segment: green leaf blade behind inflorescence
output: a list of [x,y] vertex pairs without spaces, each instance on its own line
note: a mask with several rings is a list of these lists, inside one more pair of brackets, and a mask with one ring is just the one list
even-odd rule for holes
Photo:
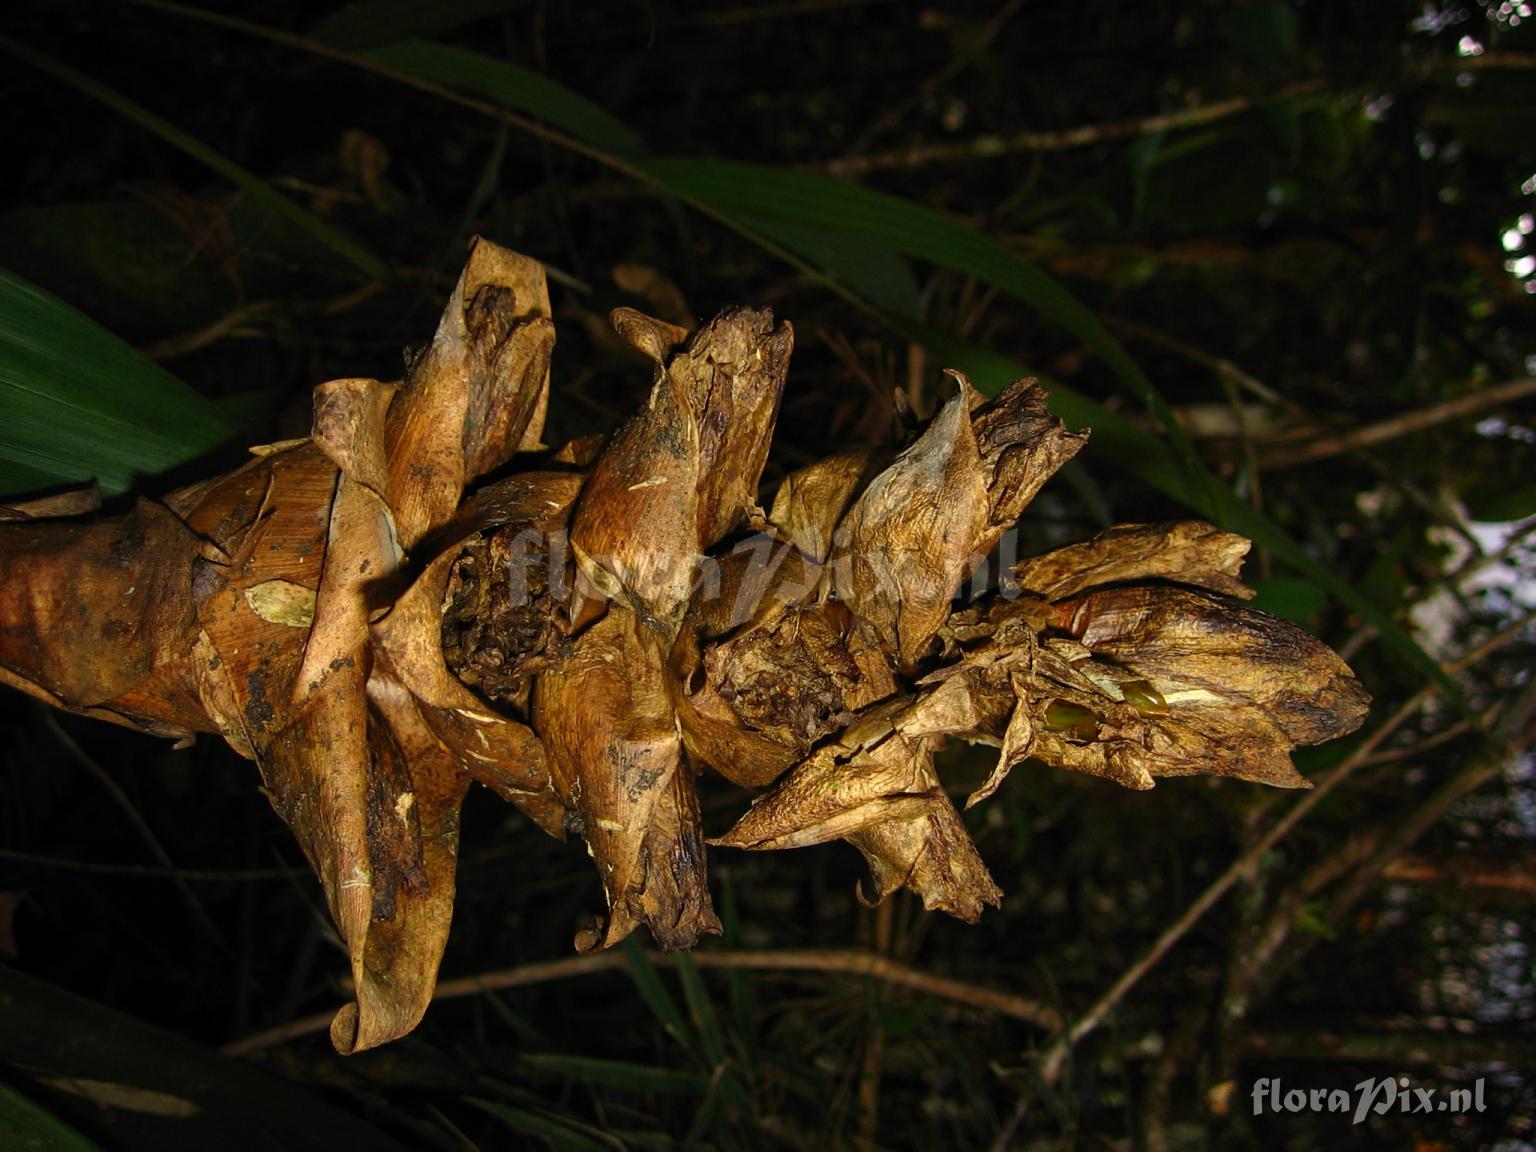
[[96,481],[108,496],[128,490],[137,476],[157,473],[206,452],[232,437],[233,429],[210,401],[81,313],[18,276],[0,270],[0,410],[6,415],[0,427],[0,493],[12,495],[41,488]]

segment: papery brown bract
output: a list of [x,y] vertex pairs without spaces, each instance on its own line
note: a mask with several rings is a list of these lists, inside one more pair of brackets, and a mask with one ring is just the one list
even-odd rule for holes
[[1029,381],[1019,381],[985,405],[963,375],[951,371],[959,389],[918,440],[870,482],[838,525],[831,560],[836,591],[902,668],[911,669],[926,652],[950,610],[950,603],[964,580],[1017,519],[1042,484],[1086,443],[1086,434],[1072,434],[1047,410],[1043,391]]
[[[970,799],[971,804],[993,793],[1014,765],[1027,757],[1136,788],[1151,788],[1158,777],[1216,773],[1283,787],[1310,787],[1290,761],[1291,749],[1344,735],[1362,723],[1369,698],[1341,660],[1307,632],[1217,593],[1252,595],[1236,578],[1248,541],[1198,521],[1150,525],[1125,525],[1016,565],[1017,579],[1028,590],[1064,599],[1054,605],[1029,598],[956,618],[950,625],[956,644],[989,639],[959,661],[995,704],[1002,682],[980,668],[994,666],[996,640],[1011,634],[1004,647],[1030,646],[1028,667],[1009,670],[1015,700],[995,772]],[[1129,581],[1172,581],[1189,587]]]
[[997,767],[967,803],[984,801],[1026,759],[1148,789],[1158,778],[1206,772],[1291,787],[1307,785],[1290,762],[1292,747],[1342,736],[1361,723],[1368,698],[1341,659],[1298,628],[1246,607],[1238,572],[1248,541],[1199,522],[1120,526],[1015,565],[999,590],[957,607],[962,586],[1048,478],[1081,448],[1028,380],[985,402],[965,380],[922,435],[893,459],[856,449],[790,473],[765,516],[757,495],[794,338],[767,310],[733,309],[695,333],[623,308],[611,319],[624,340],[653,363],[648,403],[611,438],[585,437],[469,495],[474,481],[541,442],[553,332],[544,274],[535,262],[482,242],[475,246],[434,337],[399,384],[347,378],[318,386],[311,438],[262,447],[247,465],[110,520],[37,519],[91,510],[91,494],[0,508],[0,680],[55,705],[182,740],[212,730],[258,764],[265,790],[312,864],[349,955],[354,999],[335,1016],[331,1039],[342,1053],[365,1049],[410,1031],[429,1002],[451,922],[460,800],[479,780],[555,836],[579,835],[597,864],[608,912],[577,940],[581,949],[614,945],[642,923],[668,949],[720,931],[708,890],[696,778],[706,768],[762,794],[716,845],[774,851],[844,838],[866,857],[876,901],[907,887],[928,907],[971,921],[1002,898],[940,779],[934,753],[955,739],[998,747]]
[[[770,311],[741,309],[725,313],[677,348],[684,334],[676,327],[623,308],[612,317],[621,335],[655,362],[653,388],[645,409],[618,431],[593,462],[571,523],[571,547],[586,582],[610,602],[600,620],[587,624],[573,604],[573,634],[534,688],[534,722],[549,751],[554,783],[598,865],[609,909],[605,924],[580,938],[581,947],[610,946],[643,922],[664,947],[689,947],[700,933],[720,931],[709,897],[693,770],[686,760],[676,700],[681,691],[670,676],[687,606],[704,569],[704,552],[745,518],[763,520],[755,499],[794,339],[789,325],[774,325]],[[711,730],[697,708],[687,705],[696,735],[694,750],[701,753]]]
[[942,737],[912,734],[908,727],[929,718],[908,699],[874,708],[839,740],[819,749],[755,803],[726,835],[713,843],[755,850],[787,849],[844,838],[861,851],[870,867],[877,901],[904,886],[913,889],[929,910],[941,910],[974,923],[984,904],[998,905],[1001,896],[939,780],[931,758]]
[[1160,579],[1203,588],[1248,600],[1255,594],[1237,578],[1251,543],[1244,538],[1200,521],[1179,521],[1158,524],[1114,526],[1088,539],[1015,564],[1014,579],[1023,590],[1051,601],[1063,599],[1086,589],[1111,584]]
[[[266,792],[312,862],[350,956],[355,1000],[335,1017],[332,1040],[343,1053],[371,1047],[411,1030],[430,1000],[451,914],[459,812],[470,747],[497,760],[495,777],[516,782],[533,810],[549,789],[538,744],[526,726],[485,712],[465,691],[445,697],[442,682],[422,675],[421,651],[440,647],[440,615],[412,608],[381,629],[398,667],[372,633],[412,549],[456,514],[467,482],[540,438],[553,333],[542,268],[532,261],[481,242],[474,247],[431,346],[417,358],[402,385],[338,379],[317,388],[312,438],[266,448],[237,472],[192,487],[117,521],[5,525],[2,555],[16,561],[0,572],[0,637],[49,636],[44,615],[66,608],[70,587],[80,588],[77,618],[100,621],[112,644],[41,644],[63,658],[38,660],[0,646],[5,678],[66,707],[117,715],[167,735],[214,729],[259,765]],[[80,584],[81,562],[101,545],[111,550],[114,573]],[[435,693],[420,702],[401,677]],[[480,715],[496,737],[468,728]]]
[[572,522],[571,539],[584,572],[596,587],[610,595],[627,595],[637,608],[675,632],[705,551],[756,508],[756,485],[766,458],[793,342],[788,324],[774,326],[770,311],[741,309],[725,313],[692,337],[687,346],[667,359],[682,333],[674,327],[622,308],[613,315],[616,328],[638,349],[656,360],[654,384],[645,409],[619,429],[594,462]]
[[612,601],[604,617],[571,639],[565,656],[539,678],[534,695],[534,723],[548,749],[555,789],[571,814],[571,828],[586,840],[600,873],[609,908],[606,924],[578,939],[582,949],[610,946],[644,922],[663,947],[687,947],[703,932],[721,931],[711,906],[704,871],[704,849],[691,773],[683,762],[681,736],[665,677],[665,639],[627,605]]

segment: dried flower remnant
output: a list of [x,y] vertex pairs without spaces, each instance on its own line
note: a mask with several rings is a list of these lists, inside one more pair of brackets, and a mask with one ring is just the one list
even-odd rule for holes
[[837,594],[904,669],[913,667],[936,635],[964,578],[1014,522],[1045,480],[1080,449],[1088,437],[1071,434],[1046,409],[1043,389],[1022,380],[985,405],[963,375],[951,372],[959,388],[925,433],[867,486],[840,522],[832,558]]
[[[306,851],[350,955],[355,999],[336,1016],[331,1038],[343,1053],[371,1047],[410,1031],[429,1002],[451,915],[460,798],[475,775],[519,783],[512,791],[537,816],[550,791],[541,746],[525,724],[491,712],[455,681],[459,696],[431,691],[419,653],[440,653],[440,615],[378,599],[408,577],[413,554],[457,514],[465,486],[541,436],[553,329],[543,271],[537,263],[483,242],[474,247],[433,341],[398,385],[366,380],[336,380],[317,388],[312,438],[263,448],[242,468],[110,521],[36,520],[0,526],[0,677],[50,703],[185,739],[195,732],[220,732],[239,753],[257,760],[265,790]],[[80,644],[82,629],[100,631],[100,644]]]
[[[791,473],[764,514],[758,491],[794,338],[767,310],[730,310],[695,332],[621,308],[612,323],[655,366],[648,403],[609,439],[587,437],[540,456],[553,330],[542,270],[532,261],[478,242],[434,338],[398,384],[339,379],[317,387],[312,437],[262,448],[246,466],[114,519],[86,519],[91,502],[0,507],[0,680],[55,705],[182,740],[214,731],[258,765],[265,790],[311,860],[350,955],[356,999],[337,1015],[331,1036],[343,1053],[374,1046],[411,1030],[430,1000],[451,917],[460,802],[471,781],[486,785],[556,837],[580,836],[594,859],[607,906],[577,946],[609,947],[643,923],[664,947],[685,947],[720,927],[709,900],[705,844],[765,852],[845,839],[866,857],[875,901],[905,886],[930,907],[972,922],[1001,898],[938,774],[934,754],[953,739],[997,746],[997,769],[968,803],[986,799],[1025,758],[1145,789],[1164,776],[1210,773],[1299,787],[1290,749],[1345,734],[1362,722],[1367,697],[1340,659],[1308,634],[1247,607],[1238,572],[1248,542],[1200,522],[1122,526],[1018,564],[1002,589],[957,605],[965,582],[1042,486],[1086,441],[1048,413],[1044,391],[1024,380],[987,401],[955,372],[957,390],[923,434],[892,459],[858,449]],[[706,841],[695,783],[707,769],[759,795],[732,829]]]
[[548,747],[554,785],[591,850],[609,903],[606,922],[581,933],[581,947],[611,946],[643,922],[664,947],[689,947],[700,934],[721,931],[709,900],[696,792],[667,671],[705,551],[750,514],[757,514],[756,491],[783,388],[793,336],[788,324],[775,326],[769,312],[741,309],[721,315],[673,354],[683,334],[674,327],[625,309],[614,313],[615,328],[656,364],[647,407],[618,431],[592,464],[571,525],[571,546],[583,576],[609,599],[601,619],[576,632],[536,683],[533,722]]

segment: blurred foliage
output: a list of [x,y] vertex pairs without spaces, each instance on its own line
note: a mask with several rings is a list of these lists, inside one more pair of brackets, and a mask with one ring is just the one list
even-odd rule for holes
[[[768,304],[796,325],[798,347],[767,478],[848,443],[902,435],[893,389],[928,414],[950,363],[998,383],[1017,363],[1080,401],[1097,448],[1031,508],[1021,539],[1031,552],[1107,523],[1187,516],[1211,499],[1279,532],[1249,562],[1262,603],[1342,648],[1378,701],[1361,737],[1298,758],[1309,776],[1329,772],[1428,681],[1381,632],[1395,624],[1446,662],[1503,633],[1504,642],[1458,677],[1470,716],[1434,699],[1413,715],[1173,948],[1048,1084],[1033,1071],[1046,1031],[998,1012],[855,974],[656,964],[632,950],[623,966],[441,1001],[404,1043],[344,1061],[310,1032],[252,1056],[294,1088],[269,1130],[293,1114],[425,1148],[1097,1147],[1531,1146],[1533,982],[1529,902],[1536,834],[1530,735],[1533,469],[1536,356],[1536,19],[1523,3],[1065,3],[555,4],[518,0],[221,3],[212,10],[282,34],[276,39],[148,3],[20,0],[5,12],[0,265],[142,351],[205,399],[209,424],[128,470],[150,495],[239,459],[243,443],[304,434],[310,387],[333,376],[398,376],[403,348],[424,343],[472,232],[536,256],[551,268],[559,333],[549,440],[610,428],[644,395],[649,373],[607,333],[604,316],[621,303],[684,321],[735,303]],[[168,1094],[183,1052],[98,1014],[114,1009],[209,1048],[334,1005],[342,963],[314,890],[246,764],[209,740],[186,751],[41,711],[0,696],[0,958],[16,967],[1,988],[0,1129],[61,1146],[141,1147],[146,1101],[80,1089],[94,1081]],[[905,897],[869,911],[854,898],[846,848],[713,856],[729,935],[705,950],[866,948],[932,973],[1037,999],[1072,1020],[1296,800],[1225,780],[1172,780],[1140,795],[1098,781],[1018,771],[973,828],[1007,902],[975,928],[924,915]],[[588,863],[483,796],[471,798],[447,978],[560,959],[597,891]],[[1337,1088],[1392,1074],[1445,1090],[1484,1077],[1487,1112],[1458,1116],[1250,1115],[1255,1082]],[[203,1053],[208,1069],[235,1069],[202,1107],[249,1126],[240,1065]],[[85,463],[108,434],[86,420],[52,426],[54,448]],[[66,1054],[63,1033],[129,1046],[105,1072]],[[125,376],[112,410],[178,420]],[[71,1010],[15,1015],[42,1002],[20,972],[72,991]],[[957,755],[945,778],[961,794],[987,773],[988,754]],[[741,801],[725,787],[706,799],[706,826],[723,829]],[[508,113],[497,117],[419,86],[427,80]],[[158,471],[209,450],[222,424],[242,433],[196,465]],[[1,392],[0,439],[9,442],[23,411]],[[1374,1057],[1329,1047],[1342,1034],[1374,1037]]]

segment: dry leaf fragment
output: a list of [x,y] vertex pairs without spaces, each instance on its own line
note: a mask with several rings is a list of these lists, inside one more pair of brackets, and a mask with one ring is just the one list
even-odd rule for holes
[[[5,525],[0,566],[0,678],[60,704],[176,736],[214,729],[258,764],[267,793],[314,866],[351,958],[356,998],[336,1019],[332,1037],[342,1052],[369,1047],[409,1031],[429,1002],[451,912],[458,808],[473,762],[545,820],[556,806],[536,739],[512,719],[491,716],[441,667],[441,616],[407,597],[393,614],[379,590],[399,594],[408,551],[456,515],[465,483],[540,438],[552,331],[542,269],[534,262],[484,243],[475,247],[434,341],[400,385],[341,379],[317,387],[312,438],[263,448],[247,466],[114,520],[85,523],[28,521]],[[39,640],[60,636],[68,613],[69,641]]]
[[[1360,723],[1368,698],[1340,659],[1304,632],[1233,601],[1246,540],[1198,522],[1121,526],[1016,566],[1024,595],[955,608],[959,587],[1047,480],[1086,440],[1050,415],[1043,390],[1022,380],[987,403],[964,381],[923,435],[879,473],[872,452],[849,452],[792,473],[765,518],[756,497],[794,339],[766,310],[734,309],[695,332],[621,308],[612,323],[655,367],[648,405],[611,438],[588,437],[465,498],[469,485],[541,439],[553,332],[544,277],[537,263],[482,242],[474,247],[433,341],[398,384],[348,378],[319,386],[311,438],[258,447],[247,465],[111,520],[41,520],[79,507],[32,503],[0,509],[0,680],[58,706],[179,738],[214,730],[258,765],[266,791],[313,865],[349,954],[356,997],[332,1023],[339,1051],[363,1050],[409,1031],[430,1000],[451,917],[460,802],[470,780],[482,781],[553,834],[579,833],[597,864],[609,911],[577,946],[608,947],[643,923],[666,948],[721,930],[710,903],[694,774],[706,766],[762,794],[718,845],[772,851],[845,838],[867,857],[877,899],[906,886],[931,907],[971,921],[1001,897],[939,780],[933,754],[950,738],[997,745],[998,767],[969,803],[984,799],[1026,757],[1144,789],[1160,777],[1202,772],[1299,787],[1290,749],[1345,734]],[[711,555],[742,524],[759,534]]]
[[711,843],[753,850],[788,849],[845,838],[862,852],[870,867],[878,901],[904,885],[917,893],[927,909],[944,911],[973,923],[986,903],[996,906],[1002,898],[938,779],[933,763],[934,737],[912,737],[903,729],[915,713],[910,700],[881,705],[854,724],[841,740],[822,747],[758,800],[725,836]]
[[768,520],[805,556],[818,564],[825,563],[831,551],[835,530],[860,487],[867,480],[877,457],[871,449],[856,449],[828,457],[789,474],[782,483],[775,497]]
[[192,569],[203,549],[200,541],[181,521],[162,507],[141,501],[127,516],[96,522],[29,520],[0,526],[0,681],[54,705],[158,734],[181,738],[212,729],[199,705],[187,663],[197,635]]
[[554,786],[571,815],[571,828],[586,840],[599,870],[610,910],[605,926],[580,940],[583,948],[611,946],[644,922],[662,947],[689,947],[700,933],[720,931],[710,902],[704,869],[704,852],[692,779],[682,759],[682,738],[665,679],[666,640],[625,603],[613,601],[603,618],[571,639],[563,657],[538,679],[533,702],[534,725],[546,745]]
[[622,308],[612,318],[621,335],[656,362],[652,391],[646,408],[616,433],[593,462],[571,525],[571,547],[584,579],[610,603],[601,619],[589,625],[573,601],[571,640],[539,678],[534,694],[534,724],[548,746],[553,781],[597,862],[609,906],[607,925],[581,940],[583,947],[611,946],[643,922],[664,947],[689,946],[700,933],[720,930],[709,900],[697,803],[668,670],[707,550],[750,513],[758,517],[756,493],[780,399],[793,338],[788,324],[774,325],[770,311],[741,309],[725,313],[673,351],[684,334],[674,326]]
[[880,645],[903,667],[913,667],[948,614],[950,601],[973,561],[972,546],[988,527],[990,517],[985,480],[970,417],[970,389],[962,382],[959,393],[946,404],[925,433],[866,487],[840,523],[830,560],[836,592]]
[[[975,700],[985,702],[976,735],[1002,739],[996,770],[967,802],[972,805],[992,794],[1015,765],[1027,757],[1139,789],[1151,788],[1158,777],[1215,773],[1283,787],[1309,787],[1289,760],[1295,745],[1317,743],[1352,731],[1363,719],[1369,698],[1340,659],[1306,632],[1228,598],[1196,588],[1115,584],[1051,606],[1029,598],[992,605],[985,613],[958,613],[946,627],[946,644],[960,650],[958,663],[930,678],[960,679]],[[1185,525],[1121,526],[1082,547],[1070,546],[1059,553],[1104,558],[1081,576],[1056,552],[1023,573],[1046,590],[1148,573],[1206,583],[1234,583],[1241,550],[1230,535],[1193,522]],[[997,703],[1005,685],[1015,700],[1006,725],[999,731]],[[1123,563],[1106,545],[1118,537],[1134,544]],[[1174,556],[1159,559],[1151,545],[1169,540]]]
[[615,434],[593,464],[572,524],[571,539],[584,572],[599,590],[617,583],[644,612],[676,631],[704,553],[756,507],[756,491],[777,413],[793,338],[788,324],[773,325],[771,311],[741,309],[725,313],[694,335],[683,350],[667,358],[681,333],[674,327],[622,308],[614,313],[614,325],[633,345],[656,360],[655,377],[647,407]]
[[1196,589],[1125,588],[1102,589],[1058,605],[1065,627],[1096,655],[1106,656],[1155,684],[1171,708],[1196,693],[1246,701],[1268,711],[1297,743],[1317,743],[1353,730],[1363,718],[1367,698],[1341,658],[1296,625]]
[[1087,539],[1017,563],[1014,578],[1025,591],[1049,600],[1059,600],[1100,585],[1158,579],[1205,588],[1247,600],[1255,594],[1237,578],[1251,543],[1244,538],[1197,520],[1144,525],[1118,525]]
[[1086,434],[1071,434],[1046,408],[1044,391],[1030,381],[1019,381],[985,405],[963,375],[951,371],[959,389],[920,438],[869,484],[840,523],[831,558],[836,591],[904,669],[916,665],[950,612],[950,602],[965,579],[1017,519],[1042,484],[1086,442]]

